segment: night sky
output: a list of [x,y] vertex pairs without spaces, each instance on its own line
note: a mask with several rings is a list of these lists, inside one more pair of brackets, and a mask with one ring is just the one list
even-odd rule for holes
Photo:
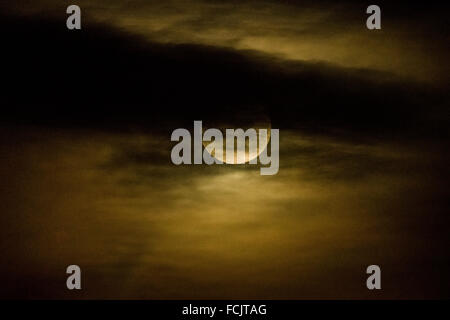
[[[66,2],[53,0],[17,1],[0,4],[1,71],[0,166],[0,298],[37,299],[405,299],[450,297],[449,218],[449,51],[448,6],[443,1],[376,3],[381,9],[382,30],[367,30],[365,9],[372,3],[361,1],[217,1],[181,0],[76,1],[82,11],[82,30],[66,29]],[[193,120],[202,120],[205,126],[243,126],[262,117],[269,120],[272,128],[280,128],[280,171],[274,176],[260,176],[259,165],[173,165],[170,159],[172,131],[180,127],[193,131]],[[366,287],[366,266],[375,264],[382,268],[382,291],[369,291]],[[83,291],[70,291],[65,287],[67,265],[81,266]]]

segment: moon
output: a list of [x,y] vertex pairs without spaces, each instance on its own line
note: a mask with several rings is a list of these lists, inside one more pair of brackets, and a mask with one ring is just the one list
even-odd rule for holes
[[[257,115],[255,116],[242,116],[239,120],[231,121],[214,126],[210,126],[221,130],[223,137],[223,159],[218,159],[227,164],[238,164],[238,155],[245,153],[245,164],[258,157],[266,148],[270,140],[271,132],[271,119],[264,115]],[[239,128],[245,131],[251,128],[255,129],[258,137],[258,142],[256,150],[249,151],[249,139],[245,139],[245,150],[237,150],[237,146],[235,144],[234,161],[227,161],[226,156],[226,129],[237,129]],[[267,140],[260,146],[259,135],[259,129],[263,129],[267,130]],[[210,151],[207,147],[213,141],[203,141],[203,145],[212,157],[216,158],[214,149]],[[203,126],[203,131],[207,130],[208,126]]]

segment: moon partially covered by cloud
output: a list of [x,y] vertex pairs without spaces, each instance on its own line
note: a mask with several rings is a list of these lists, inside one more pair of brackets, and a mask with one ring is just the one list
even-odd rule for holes
[[[271,132],[271,123],[270,119],[267,115],[261,114],[257,111],[254,113],[243,111],[238,114],[238,119],[234,119],[234,121],[226,121],[222,120],[213,122],[211,123],[216,123],[213,128],[221,130],[222,136],[222,151],[216,150],[214,141],[203,141],[203,144],[206,150],[215,158],[227,164],[238,164],[240,163],[238,159],[245,159],[245,163],[248,163],[252,160],[257,160],[258,156],[267,148],[270,142]],[[256,141],[252,142],[256,144],[256,149],[250,148],[250,138],[246,137],[243,150],[239,144],[234,140],[234,150],[233,148],[234,158],[230,162],[227,157],[227,136],[226,129],[238,130],[236,129],[242,129],[246,133],[248,129],[254,129],[256,133]],[[261,128],[266,131],[261,131],[262,135],[268,139],[263,140],[259,138]],[[203,127],[203,132],[209,128],[207,127]]]
[[[448,172],[449,154],[448,38],[446,12],[441,6],[379,3],[382,9],[382,30],[374,32],[365,29],[365,5],[324,1],[203,1],[197,0],[145,1],[81,0],[82,30],[73,32],[66,29],[66,3],[54,0],[1,2],[0,35],[4,57],[0,145],[0,254],[6,263],[0,264],[0,296],[8,298],[74,298],[64,285],[66,265],[81,264],[86,285],[79,297],[99,299],[194,299],[198,298],[247,299],[359,299],[375,297],[364,287],[365,267],[376,262],[383,267],[383,290],[377,298],[449,298],[449,258]],[[191,128],[194,120],[202,120],[206,128],[280,128],[280,168],[276,175],[262,176],[254,165],[173,165],[170,160],[171,134],[175,128]]]

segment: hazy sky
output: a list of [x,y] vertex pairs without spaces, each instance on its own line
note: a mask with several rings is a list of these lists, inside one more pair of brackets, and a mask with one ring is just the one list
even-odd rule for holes
[[[407,4],[391,5],[382,3],[382,31],[367,31],[365,5],[352,2],[341,4],[289,1],[76,1],[82,8],[82,31],[67,31],[65,4],[55,0],[21,1],[1,5],[0,34],[5,55],[4,78],[0,140],[0,254],[1,297],[49,298],[269,298],[449,298],[448,217],[448,55],[448,34],[443,32],[445,11],[433,6]],[[239,123],[247,115],[268,118],[273,128],[280,128],[280,167],[278,175],[261,177],[258,166],[174,166],[170,160],[172,130],[182,126],[190,130],[194,120],[204,120],[207,127],[215,123]],[[83,291],[67,292],[65,268],[72,263],[82,266]],[[367,291],[365,268],[373,263],[382,266],[383,292]]]
[[441,280],[446,258],[440,256],[440,241],[445,241],[445,226],[438,226],[440,211],[445,209],[439,190],[439,170],[445,165],[433,156],[423,157],[418,148],[392,144],[357,145],[285,131],[281,137],[281,171],[276,176],[261,176],[257,166],[174,166],[166,161],[170,144],[165,136],[134,134],[100,134],[88,131],[50,131],[33,130],[12,138],[11,132],[3,131],[1,136],[11,136],[2,145],[1,173],[3,194],[9,194],[3,200],[2,230],[3,254],[12,263],[2,266],[3,274],[10,275],[3,282],[10,295],[34,297],[72,297],[63,287],[65,265],[76,263],[83,267],[84,287],[81,297],[94,298],[377,298],[364,288],[365,266],[376,262],[383,267],[384,298],[431,297],[443,294],[433,273]]
[[[368,16],[365,12],[368,4],[362,2],[306,1],[257,1],[145,0],[114,1],[106,0],[80,0],[76,3],[81,7],[84,20],[84,28],[88,29],[91,22],[103,23],[114,28],[122,29],[128,32],[141,35],[152,42],[169,43],[188,43],[231,48],[239,50],[251,50],[287,59],[307,61],[321,61],[347,67],[366,68],[387,71],[416,80],[435,81],[448,81],[449,68],[448,59],[448,32],[446,32],[444,11],[432,3],[428,5],[419,5],[406,2],[394,4],[379,2],[382,14],[382,29],[375,31],[368,30],[365,23]],[[20,1],[16,1],[10,6],[19,12],[31,14],[64,18],[65,8],[61,1],[47,0],[40,0],[24,4]]]

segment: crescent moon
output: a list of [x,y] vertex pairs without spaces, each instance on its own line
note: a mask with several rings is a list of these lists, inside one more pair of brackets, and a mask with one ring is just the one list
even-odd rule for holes
[[[238,164],[237,160],[238,156],[241,152],[245,152],[245,164],[252,160],[256,158],[266,149],[271,137],[271,122],[269,118],[265,116],[259,116],[257,120],[252,121],[251,125],[242,126],[238,126],[230,124],[224,125],[222,124],[218,129],[222,132],[223,138],[223,159],[218,159],[223,161],[223,163],[230,164]],[[258,142],[256,151],[249,152],[249,139],[246,139],[245,144],[245,150],[237,150],[235,145],[234,161],[227,161],[226,156],[226,140],[225,129],[235,129],[240,128],[245,131],[250,128],[255,129],[258,137]],[[260,146],[259,133],[260,129],[267,129],[267,140]],[[207,147],[213,141],[203,141],[203,145],[208,152],[209,152],[211,156],[217,159],[215,156],[215,150],[210,151]],[[208,128],[204,126],[203,131],[207,130]]]

